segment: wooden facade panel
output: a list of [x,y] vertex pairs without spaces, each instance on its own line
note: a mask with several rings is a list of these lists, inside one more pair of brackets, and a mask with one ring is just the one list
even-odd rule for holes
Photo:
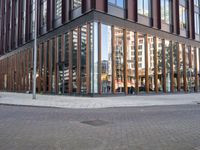
[[108,5],[108,0],[93,0],[94,2],[92,4],[94,9],[99,10],[97,11],[107,12],[108,11],[108,7],[107,3]]
[[138,19],[137,15],[138,17],[137,10],[137,0],[127,0],[127,19],[132,21],[137,22]]
[[172,10],[173,24],[173,32],[176,34],[180,34],[180,30],[179,19],[179,0],[172,0],[172,6],[173,6]]
[[149,58],[149,53],[148,46],[149,42],[148,44],[149,40],[148,42],[148,37],[147,33],[144,37],[146,45],[145,46],[145,85],[147,95],[149,92],[149,61],[147,60],[149,60],[148,56]]
[[112,42],[111,40],[112,54],[112,91],[114,95],[116,93],[115,88],[115,84],[116,72],[116,68],[115,70],[116,66],[115,54],[116,56],[115,51],[115,43],[116,45],[114,36],[115,34],[115,29],[113,25],[111,28],[111,35],[112,39],[111,37]]
[[188,3],[189,7],[188,9],[189,17],[189,38],[194,39],[195,39],[195,26],[194,11],[194,0],[190,0],[188,1],[189,5]]
[[152,8],[153,22],[153,27],[158,28],[156,29],[161,29],[161,13],[160,4],[160,0],[153,0],[152,3]]
[[139,62],[138,64],[139,61],[138,56],[138,32],[135,32],[134,36],[135,34],[135,71],[136,83],[135,90],[136,94],[139,94],[139,70],[138,66]]
[[158,93],[158,41],[157,37],[154,37],[154,80],[155,88],[155,92]]

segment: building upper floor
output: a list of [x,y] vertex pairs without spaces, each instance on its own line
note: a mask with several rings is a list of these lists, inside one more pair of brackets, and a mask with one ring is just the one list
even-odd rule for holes
[[[84,15],[86,15],[91,11],[96,11],[113,16],[134,22],[140,24],[185,37],[186,38],[192,39],[200,41],[200,25],[199,27],[200,19],[200,4],[199,0],[37,0],[37,35],[41,36],[65,24],[79,18]],[[7,53],[29,42],[34,39],[35,21],[35,0],[0,0],[0,55]]]

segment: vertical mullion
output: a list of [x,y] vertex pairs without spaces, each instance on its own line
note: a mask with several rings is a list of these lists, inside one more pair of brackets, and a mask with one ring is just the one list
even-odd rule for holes
[[124,49],[123,47],[124,51],[124,83],[125,93],[127,96],[128,92],[127,81],[128,81],[127,78],[127,30],[125,29],[123,29],[123,39],[124,45],[123,43]]
[[112,90],[113,94],[117,93],[115,91],[115,81],[116,75],[115,62],[116,64],[115,59],[116,59],[115,56],[115,31],[114,26],[111,27],[111,31],[112,43],[111,41],[112,45],[111,43],[112,51],[112,75],[113,73],[112,78]]
[[157,39],[158,41],[157,37],[154,37],[154,78],[155,90],[157,94],[158,92],[158,51],[157,42],[158,42]]
[[44,42],[44,47],[43,51],[45,52],[43,52],[44,56],[43,54],[44,58],[43,61],[44,65],[44,69],[43,80],[43,92],[46,93],[46,88],[47,84],[46,86],[47,72],[47,42]]
[[166,40],[162,39],[162,56],[163,62],[162,60],[163,70],[163,90],[165,94],[166,92],[166,52],[165,45],[165,41]]
[[148,42],[148,34],[146,34],[145,37],[145,82],[146,92],[148,95],[149,91],[149,62],[148,59],[149,61],[148,56],[149,58],[148,50],[149,52],[148,44],[149,40]]
[[101,35],[102,37],[101,30],[101,24],[102,23],[98,22],[98,73],[99,71],[98,76],[98,91],[101,96],[102,94],[102,85],[101,78],[102,70],[101,59],[102,55],[101,57],[102,45],[101,47],[102,42],[102,38]]
[[197,61],[198,61],[197,58],[198,52],[197,54],[197,49],[195,46],[194,51],[194,55],[195,59],[194,57],[195,64],[194,62],[195,66],[194,64],[195,70],[194,69],[195,74],[195,92],[198,92],[198,74]]
[[136,94],[139,94],[139,74],[138,70],[139,72],[138,67],[138,32],[135,32],[134,36],[135,34],[135,71],[136,83],[135,87],[136,91],[135,90]]
[[78,27],[78,40],[77,55],[77,94],[80,94],[81,92],[81,27]]
[[171,78],[171,87],[170,85],[171,89],[171,92],[174,93],[174,67],[173,66],[174,62],[173,51],[175,50],[173,44],[171,40],[170,43],[170,68],[171,72],[170,70],[171,76],[170,74]]
[[181,85],[180,80],[181,75],[180,72],[180,48],[179,43],[175,43],[177,44],[177,69],[176,67],[177,71],[177,88],[179,93],[181,91],[181,87],[180,83]]
[[185,46],[186,45],[182,44],[183,54],[183,71],[184,85],[184,91],[187,92],[187,78],[186,80],[187,76],[186,65],[186,55]]
[[49,59],[48,64],[48,72],[49,70],[48,77],[49,75],[48,80],[49,80],[48,83],[48,92],[51,93],[52,91],[52,85],[51,87],[52,83],[52,65],[53,67],[52,60],[53,56],[52,55],[52,40],[53,39],[49,40],[48,45],[48,49],[49,51],[48,56],[48,61]]
[[90,58],[89,53],[90,47],[89,49],[90,45],[90,31],[91,27],[90,23],[87,23],[87,29],[86,44],[86,82],[87,92],[85,93],[89,94],[90,92]]
[[70,31],[69,34],[69,54],[68,58],[69,64],[69,94],[73,93],[72,92],[72,49],[73,35],[73,31]]
[[54,49],[55,47],[54,52],[54,59],[55,61],[53,65],[54,65],[55,73],[55,93],[58,94],[58,81],[59,83],[58,79],[59,81],[58,76],[58,38],[57,35],[54,39],[55,46]]

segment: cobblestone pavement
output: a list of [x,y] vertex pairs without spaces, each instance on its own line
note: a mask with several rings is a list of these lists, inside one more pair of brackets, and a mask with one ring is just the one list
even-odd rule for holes
[[31,107],[11,106],[6,106],[0,105],[0,150],[79,150],[200,150],[200,105],[166,106],[139,107],[98,109],[70,109],[48,108]]

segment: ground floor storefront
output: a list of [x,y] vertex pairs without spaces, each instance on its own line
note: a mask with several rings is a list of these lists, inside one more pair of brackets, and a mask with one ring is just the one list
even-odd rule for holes
[[[148,94],[153,93],[159,93],[198,92],[200,89],[200,47],[188,44],[187,40],[183,43],[147,33],[138,32],[128,28],[124,28],[112,25],[107,25],[100,22],[88,22],[82,25],[58,34],[52,38],[48,38],[38,43],[37,56],[37,93],[50,94],[85,95],[99,95],[122,94],[130,95],[144,93]],[[32,91],[33,59],[33,48],[31,47],[21,50],[16,50],[16,52],[0,59],[0,91],[6,91],[23,92]]]

